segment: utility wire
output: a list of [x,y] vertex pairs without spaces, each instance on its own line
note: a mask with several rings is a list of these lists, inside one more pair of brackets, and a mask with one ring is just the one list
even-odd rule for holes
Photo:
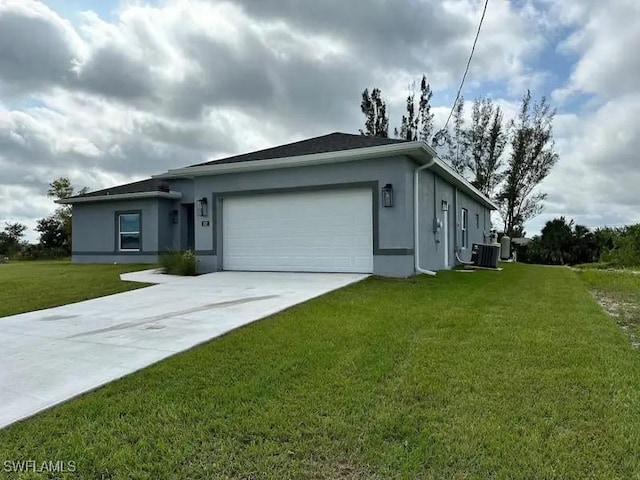
[[478,27],[472,47],[466,66],[461,82],[458,89],[457,94],[446,122],[444,126],[435,136],[442,136],[447,130],[448,124],[451,118],[460,97],[463,86],[467,76],[474,53],[485,16],[489,0],[485,0],[484,6]]

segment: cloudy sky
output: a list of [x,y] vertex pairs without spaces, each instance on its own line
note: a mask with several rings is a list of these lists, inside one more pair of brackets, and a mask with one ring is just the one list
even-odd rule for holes
[[[20,221],[30,226],[55,208],[45,194],[49,180],[68,175],[75,185],[97,189],[146,177],[169,169],[336,131],[357,133],[362,124],[358,98],[364,87],[379,86],[390,104],[391,126],[398,125],[408,84],[426,73],[433,88],[437,127],[444,123],[471,47],[483,3],[478,0],[252,0],[220,1],[0,0],[0,221]],[[546,94],[557,108],[555,133],[560,162],[542,187],[549,194],[544,214],[528,224],[527,232],[536,233],[548,218],[564,214],[587,226],[616,225],[640,221],[640,8],[638,0],[491,0],[463,95],[468,99],[489,94],[511,115],[528,87],[536,98]]]

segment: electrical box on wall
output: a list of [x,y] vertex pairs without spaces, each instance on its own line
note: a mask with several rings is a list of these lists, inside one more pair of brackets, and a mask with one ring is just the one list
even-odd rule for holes
[[210,222],[207,220],[208,221],[202,221],[201,224],[203,227],[206,227],[210,226]]

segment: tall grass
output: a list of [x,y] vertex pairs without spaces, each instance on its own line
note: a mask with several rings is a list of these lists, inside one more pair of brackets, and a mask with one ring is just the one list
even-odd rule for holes
[[187,276],[192,276],[196,275],[197,263],[197,258],[194,252],[190,250],[184,251],[169,251],[160,255],[160,258],[159,262],[161,266],[167,274]]

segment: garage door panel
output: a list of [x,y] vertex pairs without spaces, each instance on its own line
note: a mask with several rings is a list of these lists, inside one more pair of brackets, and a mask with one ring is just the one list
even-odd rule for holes
[[332,191],[278,194],[223,199],[223,268],[227,270],[251,270],[341,272],[373,272],[372,214],[371,209],[372,194],[370,190],[343,190]]

